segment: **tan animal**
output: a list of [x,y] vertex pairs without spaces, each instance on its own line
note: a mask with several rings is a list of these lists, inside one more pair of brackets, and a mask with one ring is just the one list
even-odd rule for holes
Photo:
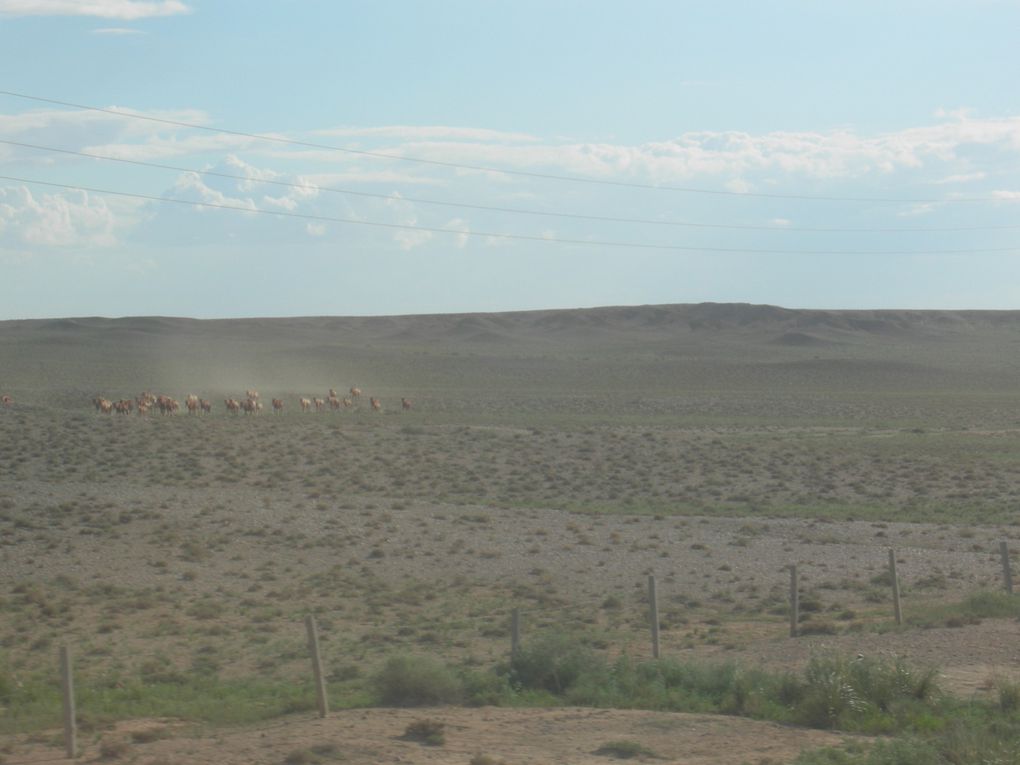
[[380,400],[374,397],[370,397],[370,403],[372,410],[377,412],[382,410],[382,405]]
[[253,400],[258,400],[259,396],[258,391],[254,390],[246,390],[246,398]]
[[349,391],[352,398],[359,398],[362,394],[361,388],[353,387]]
[[326,400],[331,410],[335,411],[340,409],[341,405],[340,400],[336,396],[332,396]]
[[199,399],[199,405],[203,413],[211,413],[212,405],[210,401],[203,399]]
[[324,408],[325,404],[324,400],[320,398],[315,398],[313,401],[316,411],[320,411]]
[[241,407],[240,402],[231,398],[227,398],[224,403],[229,413],[235,413],[239,412]]
[[299,401],[300,405],[302,411],[308,411],[312,408],[312,403],[311,399],[302,397]]
[[412,407],[412,403],[409,399],[405,398],[401,398],[401,405],[403,410],[410,410]]
[[261,410],[261,406],[257,400],[252,398],[248,398],[240,404],[242,410],[247,414],[256,414]]
[[198,413],[199,409],[199,400],[197,396],[193,395],[190,395],[186,398],[185,405],[190,414],[194,414]]
[[0,402],[4,407],[8,407],[12,405],[13,401],[12,397],[8,394],[3,394],[5,395],[0,396]]
[[272,406],[275,412],[281,412],[284,407],[284,402],[282,399],[274,398],[272,400]]
[[341,403],[344,408],[351,408],[353,405],[352,399],[346,397],[342,399]]

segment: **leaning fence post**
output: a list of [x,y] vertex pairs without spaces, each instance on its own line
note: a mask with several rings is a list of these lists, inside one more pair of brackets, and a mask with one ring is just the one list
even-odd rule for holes
[[1000,552],[1003,571],[1004,586],[1007,593],[1013,595],[1013,585],[1008,544],[1005,539],[1000,542]]
[[73,684],[73,670],[70,649],[65,645],[60,648],[60,665],[63,708],[64,740],[67,757],[73,759],[77,757],[75,696]]
[[316,687],[318,709],[320,718],[325,718],[328,713],[328,700],[325,682],[322,669],[322,664],[315,619],[313,614],[309,614],[306,618],[306,627],[308,639],[308,647],[311,656]]
[[798,637],[799,613],[799,598],[798,583],[797,564],[790,564],[790,637]]
[[889,548],[889,570],[891,581],[895,620],[897,625],[902,625],[902,615],[900,599],[900,591],[897,572],[895,553],[894,548]]
[[650,610],[652,649],[653,658],[660,659],[659,618],[657,600],[656,580],[654,575],[649,575],[648,579]]
[[520,645],[520,608],[514,608],[511,613],[511,661],[517,656]]

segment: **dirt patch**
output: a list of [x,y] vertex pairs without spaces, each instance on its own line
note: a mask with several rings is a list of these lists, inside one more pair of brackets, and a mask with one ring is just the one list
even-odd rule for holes
[[[411,710],[381,709],[333,712],[327,719],[293,718],[266,726],[184,736],[161,723],[155,726],[134,721],[104,733],[99,741],[84,741],[79,762],[99,759],[103,743],[125,743],[122,757],[140,765],[187,761],[193,765],[277,765],[288,762],[342,762],[354,765],[388,762],[465,765],[478,755],[488,756],[490,762],[510,765],[567,762],[579,765],[613,762],[613,757],[594,753],[610,742],[634,742],[656,756],[644,755],[642,761],[704,765],[790,761],[802,750],[841,744],[845,736],[729,717],[632,711],[567,708],[550,710],[436,708]],[[61,758],[62,751],[52,745],[15,743],[7,763],[73,762]],[[428,746],[403,738],[407,725],[426,718],[443,724],[446,742],[441,746]],[[134,732],[163,726],[169,737],[139,743]]]

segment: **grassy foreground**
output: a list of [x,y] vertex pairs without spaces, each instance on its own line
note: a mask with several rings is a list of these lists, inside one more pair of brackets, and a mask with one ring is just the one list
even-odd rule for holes
[[[802,752],[797,765],[842,765],[1020,763],[1020,684],[1002,683],[994,700],[962,700],[940,690],[937,670],[911,668],[901,661],[832,655],[814,658],[802,673],[774,673],[733,664],[690,663],[673,660],[636,661],[626,656],[610,660],[581,645],[571,634],[549,632],[530,643],[508,663],[482,670],[451,666],[427,656],[394,655],[375,674],[362,678],[332,678],[330,699],[334,707],[465,705],[537,706],[548,707],[563,705],[724,714],[857,734],[841,748]],[[134,717],[172,718],[217,725],[251,723],[315,708],[311,684],[210,679],[197,672],[157,677],[110,678],[106,683],[89,682],[78,688],[79,724],[83,730],[98,730],[116,720]],[[0,671],[0,730],[5,733],[58,728],[60,718],[59,688],[40,678],[18,678],[7,667]]]

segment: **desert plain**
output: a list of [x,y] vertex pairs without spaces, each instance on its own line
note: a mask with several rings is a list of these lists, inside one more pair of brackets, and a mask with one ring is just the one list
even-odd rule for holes
[[[791,310],[769,306],[704,304],[455,315],[204,320],[151,317],[0,321],[0,392],[13,398],[0,412],[0,755],[8,763],[58,761],[63,755],[56,676],[58,647],[69,646],[76,662],[82,758],[144,763],[424,762],[473,763],[608,762],[607,741],[640,741],[642,759],[694,763],[784,763],[813,748],[847,746],[847,733],[724,715],[544,704],[443,705],[412,709],[377,703],[374,678],[389,659],[415,657],[478,673],[497,672],[510,659],[512,611],[519,610],[522,646],[553,633],[611,660],[650,658],[648,577],[656,577],[661,655],[673,659],[798,673],[820,655],[882,657],[937,671],[940,687],[962,699],[984,699],[1020,677],[1020,627],[1014,614],[976,614],[966,603],[1004,590],[1001,543],[1020,549],[1020,312]],[[103,414],[92,400],[132,398],[145,391],[210,399],[210,414]],[[303,621],[316,617],[333,711],[318,720]],[[303,412],[298,399],[362,388],[349,409]],[[426,717],[445,723],[446,744],[426,747],[406,735],[407,726]],[[255,388],[267,406],[258,415],[229,414],[223,401]],[[789,568],[796,564],[800,583],[800,636],[789,637]],[[897,561],[904,624],[894,624],[888,563],[890,549]],[[140,691],[132,707],[126,689],[178,688],[178,706]]]

